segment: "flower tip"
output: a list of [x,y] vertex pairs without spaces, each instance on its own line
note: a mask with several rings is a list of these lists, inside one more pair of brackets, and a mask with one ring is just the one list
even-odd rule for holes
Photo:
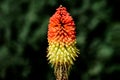
[[61,4],[60,7],[63,7]]

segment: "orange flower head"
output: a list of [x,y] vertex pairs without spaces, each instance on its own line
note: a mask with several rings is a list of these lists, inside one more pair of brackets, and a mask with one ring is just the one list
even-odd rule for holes
[[67,11],[65,7],[61,6],[58,8],[57,8],[55,13],[50,19],[48,27],[48,44],[49,42],[48,52],[47,56],[50,63],[57,68],[58,65],[63,65],[69,67],[73,64],[73,62],[78,55],[77,55],[79,51],[78,50],[75,45],[76,43],[76,39],[75,24],[72,17],[70,15]]
[[48,31],[48,42],[55,42],[65,45],[65,44],[69,45],[73,43],[75,40],[75,26],[74,22],[72,18],[66,10],[66,8],[61,6],[60,6],[55,13],[50,19],[49,25],[47,26],[49,26]]

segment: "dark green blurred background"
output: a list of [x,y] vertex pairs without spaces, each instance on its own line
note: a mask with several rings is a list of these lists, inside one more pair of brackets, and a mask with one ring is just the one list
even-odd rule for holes
[[53,69],[48,63],[46,56],[46,52],[48,44],[47,41],[47,29],[50,16],[52,16],[56,10],[59,6],[61,4],[66,7],[68,11],[72,16],[74,20],[76,25],[77,39],[77,46],[80,50],[81,53],[77,59],[77,60],[70,73],[69,80],[120,80],[120,63],[119,65],[120,59],[119,61],[120,55],[120,21],[119,23],[120,17],[120,0],[0,0],[0,80],[51,80],[55,80]]

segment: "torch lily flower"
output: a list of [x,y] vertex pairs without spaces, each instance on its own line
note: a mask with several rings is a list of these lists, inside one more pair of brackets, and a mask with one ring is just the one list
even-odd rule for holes
[[70,68],[73,64],[73,61],[77,60],[74,58],[78,57],[79,51],[76,47],[76,39],[75,24],[72,17],[70,15],[67,11],[66,8],[60,5],[60,7],[56,9],[56,11],[54,15],[50,18],[48,28],[48,41],[49,45],[48,48],[48,52],[47,56],[50,64],[51,63],[52,64],[54,68],[54,72],[57,78],[55,79],[60,80],[67,80],[68,78],[68,73]]

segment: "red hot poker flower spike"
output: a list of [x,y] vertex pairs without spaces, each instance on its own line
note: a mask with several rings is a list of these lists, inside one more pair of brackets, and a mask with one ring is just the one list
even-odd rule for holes
[[[65,7],[60,6],[55,13],[50,19],[48,27],[48,41],[49,45],[48,50],[48,55],[47,55],[49,62],[50,63],[54,66],[55,72],[55,74],[57,78],[57,80],[67,80],[67,75],[69,70],[69,69],[73,63],[73,62],[78,55],[77,55],[79,51],[76,47],[75,45],[76,43],[76,38],[75,25],[73,19],[67,11]],[[65,77],[66,79],[61,79]]]

